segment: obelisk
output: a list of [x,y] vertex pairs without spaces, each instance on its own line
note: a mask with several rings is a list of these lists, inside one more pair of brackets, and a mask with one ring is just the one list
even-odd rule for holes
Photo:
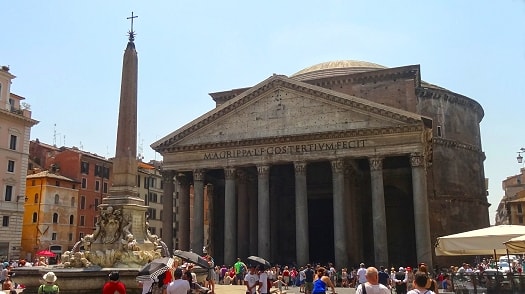
[[[115,210],[120,210],[120,214],[122,215],[121,230],[125,227],[132,235],[141,249],[149,250],[153,248],[153,244],[148,240],[147,236],[146,214],[147,208],[144,204],[144,200],[139,197],[137,186],[137,96],[138,70],[138,60],[134,42],[135,33],[133,30],[133,19],[137,17],[132,14],[131,18],[131,30],[128,32],[129,38],[123,59],[119,114],[117,130],[116,150],[113,162],[112,185],[109,189],[109,196],[103,199],[100,209],[103,211],[109,207]],[[123,238],[126,238],[127,231],[123,231]]]

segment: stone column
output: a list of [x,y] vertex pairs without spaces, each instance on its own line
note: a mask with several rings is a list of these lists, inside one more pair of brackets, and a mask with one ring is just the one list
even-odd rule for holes
[[179,197],[178,196],[179,202],[177,213],[178,225],[177,235],[178,239],[178,249],[186,251],[190,250],[190,188],[189,181],[187,175],[183,173],[179,173],[176,177],[178,185]]
[[258,209],[257,186],[257,178],[253,175],[248,176],[249,192],[249,239],[250,237],[249,244],[249,255],[257,255],[258,253]]
[[234,264],[236,256],[237,250],[236,218],[237,214],[236,208],[235,185],[235,168],[228,167],[224,169],[225,179],[225,195],[224,232],[224,264]]
[[202,255],[203,248],[204,244],[204,182],[205,170],[198,169],[193,171],[194,191],[194,196],[193,215],[194,219],[193,222],[191,246],[192,251],[200,255]]
[[413,203],[414,207],[414,212],[415,234],[417,259],[418,263],[425,262],[432,269],[432,247],[430,234],[429,213],[425,170],[424,161],[424,156],[418,153],[410,154],[410,161],[412,172]]
[[249,199],[247,183],[247,176],[244,170],[238,170],[237,175],[238,192],[237,195],[237,217],[238,215],[237,224],[237,257],[244,259],[249,256],[249,229],[250,225],[249,218]]
[[378,266],[388,266],[388,260],[387,234],[386,225],[386,218],[384,194],[382,162],[383,158],[375,157],[369,159],[371,178],[372,202],[372,216],[373,226],[374,248],[375,264]]
[[269,180],[270,166],[266,165],[257,165],[258,177],[258,218],[259,222],[258,235],[258,256],[259,256],[265,259],[270,259],[270,206],[269,199],[270,201],[269,188]]
[[298,264],[303,265],[309,263],[309,233],[308,210],[307,188],[306,175],[306,170],[307,166],[306,162],[294,162],[295,174],[295,209],[296,231],[296,259]]
[[344,210],[344,162],[342,159],[339,159],[331,161],[333,185],[333,206],[334,228],[334,247],[335,265],[340,268],[345,267],[347,264],[348,258],[346,252],[346,242]]
[[168,248],[171,254],[174,248],[173,237],[173,224],[174,216],[173,211],[174,179],[175,171],[167,170],[162,172],[163,180],[163,190],[162,207],[163,211],[162,220],[162,241],[164,241]]

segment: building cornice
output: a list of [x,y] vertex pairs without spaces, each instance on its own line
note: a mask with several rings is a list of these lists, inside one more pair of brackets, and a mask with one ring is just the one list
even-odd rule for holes
[[8,111],[4,109],[0,109],[0,114],[16,120],[22,121],[30,126],[32,126],[39,123],[39,121],[32,119],[22,115],[18,114],[14,112]]
[[421,132],[425,127],[421,124],[417,124],[413,125],[396,126],[392,127],[368,129],[364,129],[337,131],[321,133],[313,133],[288,136],[277,136],[253,139],[240,140],[236,141],[215,142],[200,144],[173,146],[159,149],[166,152],[181,152],[188,151],[207,150],[221,148],[237,148],[241,147],[262,145],[283,144],[291,144],[297,142],[303,142],[323,140],[328,140],[348,138],[356,138],[370,136],[379,136],[397,134],[416,132]]
[[432,140],[433,144],[445,146],[445,147],[450,148],[462,149],[472,151],[478,152],[482,152],[481,148],[477,146],[463,143],[453,140],[446,139],[437,137],[433,137]]
[[358,73],[322,78],[317,79],[305,80],[303,82],[316,85],[322,87],[327,87],[340,84],[364,84],[401,79],[414,78],[415,86],[418,87],[420,83],[420,65],[410,65],[401,67],[382,69]]
[[470,98],[450,91],[445,89],[432,88],[428,87],[420,87],[416,89],[416,95],[420,98],[433,99],[440,100],[442,99],[450,103],[451,103],[467,107],[477,113],[479,117],[478,124],[484,116],[484,111],[481,105],[476,101]]

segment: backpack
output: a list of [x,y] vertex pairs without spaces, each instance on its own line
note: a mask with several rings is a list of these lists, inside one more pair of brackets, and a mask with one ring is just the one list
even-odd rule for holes
[[47,289],[43,286],[45,285],[40,285],[38,293],[49,294],[57,294],[58,292],[58,286],[54,285],[50,286],[53,288],[51,290]]

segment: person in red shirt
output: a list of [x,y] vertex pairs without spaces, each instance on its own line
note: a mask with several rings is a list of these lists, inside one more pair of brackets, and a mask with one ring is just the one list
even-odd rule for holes
[[126,290],[125,286],[119,279],[119,273],[115,271],[116,272],[111,272],[109,275],[109,281],[107,281],[104,285],[102,290],[102,294],[126,294]]

